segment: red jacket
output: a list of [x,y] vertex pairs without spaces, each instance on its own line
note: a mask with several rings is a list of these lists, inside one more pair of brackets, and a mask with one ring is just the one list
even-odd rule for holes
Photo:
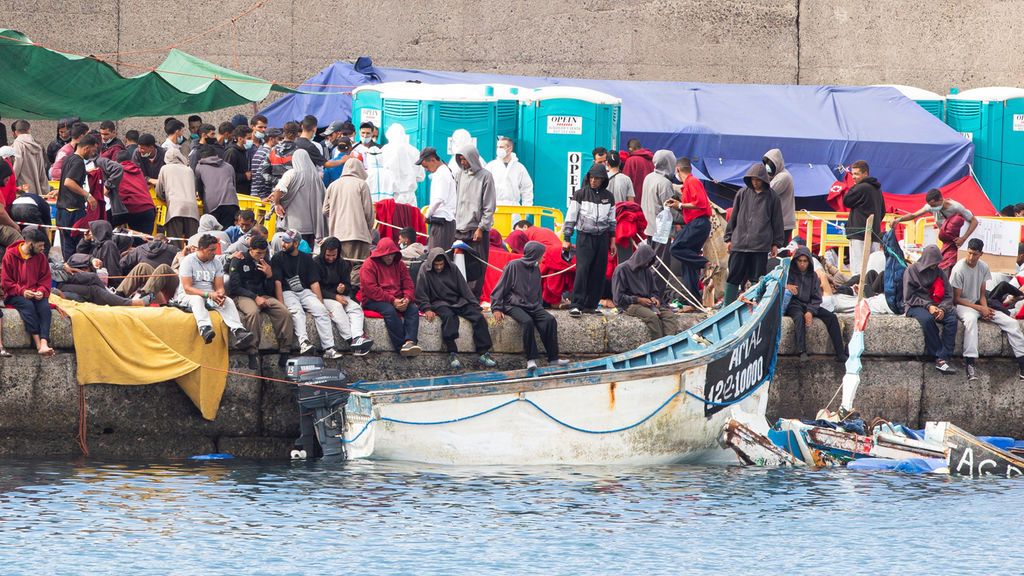
[[636,203],[640,204],[642,196],[643,182],[647,175],[654,171],[653,154],[649,149],[641,148],[630,154],[623,164],[621,171],[624,174],[632,181],[636,198]]
[[44,293],[44,298],[48,298],[51,290],[51,272],[46,256],[42,254],[36,254],[27,259],[23,258],[19,251],[21,246],[25,241],[16,242],[8,247],[0,263],[0,288],[3,292],[4,298],[9,298],[13,296],[23,296],[25,290],[40,291]]
[[615,239],[615,244],[621,247],[631,247],[633,242],[639,242],[645,237],[644,232],[647,226],[647,222],[640,205],[636,202],[620,202],[615,205],[616,228]]
[[[383,237],[360,270],[360,301],[364,303],[372,301],[392,303],[396,299],[404,297],[412,301],[415,296],[414,287],[406,265],[402,261],[399,248],[391,238]],[[380,258],[392,253],[396,256],[391,265],[384,265]]]
[[147,179],[137,164],[129,160],[119,163],[123,169],[123,175],[117,190],[119,196],[130,214],[134,214],[143,212],[155,208],[152,198],[149,192],[149,185]]
[[13,162],[0,158],[0,161],[6,162],[10,168],[11,176],[8,177],[5,182],[0,182],[0,200],[9,211],[13,202],[16,198],[17,194],[17,189],[16,176],[13,172]]

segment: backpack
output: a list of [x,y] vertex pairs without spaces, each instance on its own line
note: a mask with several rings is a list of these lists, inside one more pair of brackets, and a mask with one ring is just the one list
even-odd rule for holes
[[268,160],[270,167],[270,174],[267,180],[271,188],[277,185],[284,173],[292,167],[292,160],[295,149],[296,150],[295,146],[285,147],[278,145],[271,149],[268,155]]
[[902,315],[904,311],[903,275],[907,268],[905,256],[896,238],[894,230],[890,228],[883,236],[881,244],[885,254],[884,283],[884,293],[887,304],[894,314]]

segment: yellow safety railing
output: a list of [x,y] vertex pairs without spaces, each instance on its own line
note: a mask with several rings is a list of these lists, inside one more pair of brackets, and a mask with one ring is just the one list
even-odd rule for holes
[[[253,210],[257,222],[261,222],[267,229],[269,236],[272,237],[276,229],[276,215],[271,204],[255,196],[238,194],[239,209],[249,209]],[[166,224],[167,204],[157,197],[153,186],[149,186],[149,191],[156,209],[156,219],[153,234],[159,231],[158,229]],[[55,190],[59,188],[59,182],[52,179],[49,183],[51,188]],[[199,199],[197,203],[201,213],[203,208],[203,202]]]
[[[493,228],[497,230],[503,237],[507,237],[511,232],[516,221],[513,221],[514,215],[518,214],[520,219],[531,217],[533,224],[551,229],[560,235],[564,222],[564,217],[561,211],[553,208],[537,206],[497,205],[495,211]],[[424,207],[421,210],[425,217],[428,207]]]

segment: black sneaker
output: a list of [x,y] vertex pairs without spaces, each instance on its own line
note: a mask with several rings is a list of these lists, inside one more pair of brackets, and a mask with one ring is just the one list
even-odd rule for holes
[[257,354],[250,352],[248,355],[248,369],[254,371],[259,370],[258,359]]
[[957,373],[956,369],[950,365],[947,361],[940,359],[935,362],[935,368],[943,374],[948,375],[952,375]]
[[206,344],[210,344],[212,342],[216,335],[214,331],[211,326],[202,326],[199,330],[200,335]]
[[246,349],[251,347],[255,340],[255,335],[243,328],[237,328],[230,331],[235,341],[235,349]]
[[602,315],[601,311],[597,309],[586,309],[582,310],[583,315],[584,314],[591,315]]

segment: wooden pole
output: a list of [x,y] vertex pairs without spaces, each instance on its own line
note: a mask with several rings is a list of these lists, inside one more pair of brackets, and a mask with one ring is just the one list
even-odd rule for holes
[[[865,238],[864,247],[862,251],[862,261],[859,267],[859,279],[857,297],[858,304],[863,300],[864,286],[866,273],[871,252],[871,247],[873,243],[873,227],[874,215],[869,215],[866,220],[864,238]],[[855,264],[851,261],[851,268]]]

